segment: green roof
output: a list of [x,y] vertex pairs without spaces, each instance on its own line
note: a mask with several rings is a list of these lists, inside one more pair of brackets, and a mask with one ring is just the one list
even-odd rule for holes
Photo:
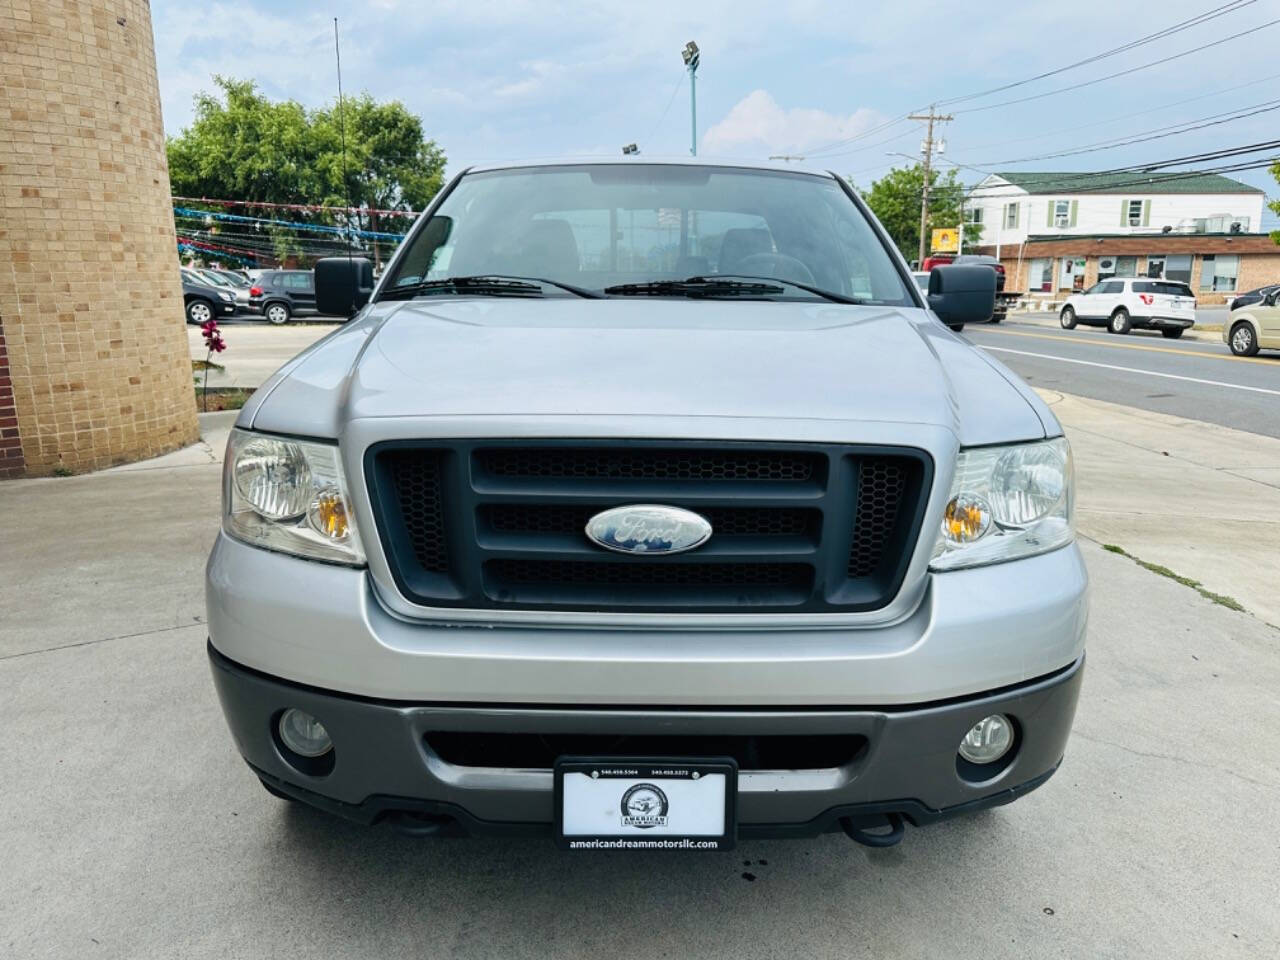
[[1070,194],[1080,192],[1103,193],[1188,194],[1258,194],[1264,191],[1230,178],[1215,174],[1199,174],[1189,171],[1184,175],[1167,171],[1155,171],[1148,173],[1092,173],[1077,172],[999,172],[995,175],[1032,194]]

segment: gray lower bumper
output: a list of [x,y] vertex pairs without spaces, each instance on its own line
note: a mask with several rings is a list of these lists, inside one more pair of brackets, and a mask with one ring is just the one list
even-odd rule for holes
[[[896,812],[917,825],[971,809],[1006,803],[1046,780],[1060,763],[1071,726],[1083,673],[1083,658],[1048,677],[992,693],[905,708],[801,710],[485,707],[406,703],[345,696],[269,677],[232,662],[209,646],[212,674],[227,721],[242,755],[263,780],[282,792],[351,819],[371,823],[389,814],[405,812],[446,819],[473,833],[550,833],[552,822],[552,775],[549,769],[463,766],[445,762],[428,747],[425,736],[430,731],[509,733],[728,736],[855,734],[865,738],[867,746],[844,766],[810,770],[743,770],[739,780],[738,814],[741,836],[809,835],[836,828],[839,820]],[[966,729],[995,711],[1014,717],[1019,732],[1014,757],[995,777],[976,783],[960,776],[955,751]],[[287,706],[305,710],[323,721],[334,742],[334,769],[321,778],[295,770],[280,753],[272,734],[273,719]]]

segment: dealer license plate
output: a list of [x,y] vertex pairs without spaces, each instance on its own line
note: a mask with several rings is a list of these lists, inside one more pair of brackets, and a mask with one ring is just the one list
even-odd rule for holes
[[558,760],[554,769],[556,837],[561,846],[572,850],[605,849],[654,849],[729,850],[736,842],[737,765],[732,759],[680,760],[563,757]]

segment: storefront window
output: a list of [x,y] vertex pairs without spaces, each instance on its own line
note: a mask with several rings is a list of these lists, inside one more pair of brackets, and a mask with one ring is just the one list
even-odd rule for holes
[[1037,258],[1030,261],[1028,273],[1028,292],[1052,292],[1053,288],[1052,266],[1053,262],[1051,258]]
[[1239,263],[1239,255],[1223,255],[1205,254],[1202,259],[1202,268],[1200,286],[1201,291],[1236,291]]
[[1137,277],[1137,256],[1099,257],[1099,280],[1107,279],[1111,277]]

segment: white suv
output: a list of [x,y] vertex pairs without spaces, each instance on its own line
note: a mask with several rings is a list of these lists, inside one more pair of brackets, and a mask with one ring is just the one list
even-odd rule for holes
[[1165,338],[1175,339],[1194,324],[1196,300],[1189,286],[1183,282],[1145,278],[1111,278],[1100,282],[1083,292],[1070,296],[1061,310],[1060,321],[1063,329],[1072,329],[1079,323],[1090,325],[1106,325],[1111,333],[1128,334],[1134,327],[1159,329]]

